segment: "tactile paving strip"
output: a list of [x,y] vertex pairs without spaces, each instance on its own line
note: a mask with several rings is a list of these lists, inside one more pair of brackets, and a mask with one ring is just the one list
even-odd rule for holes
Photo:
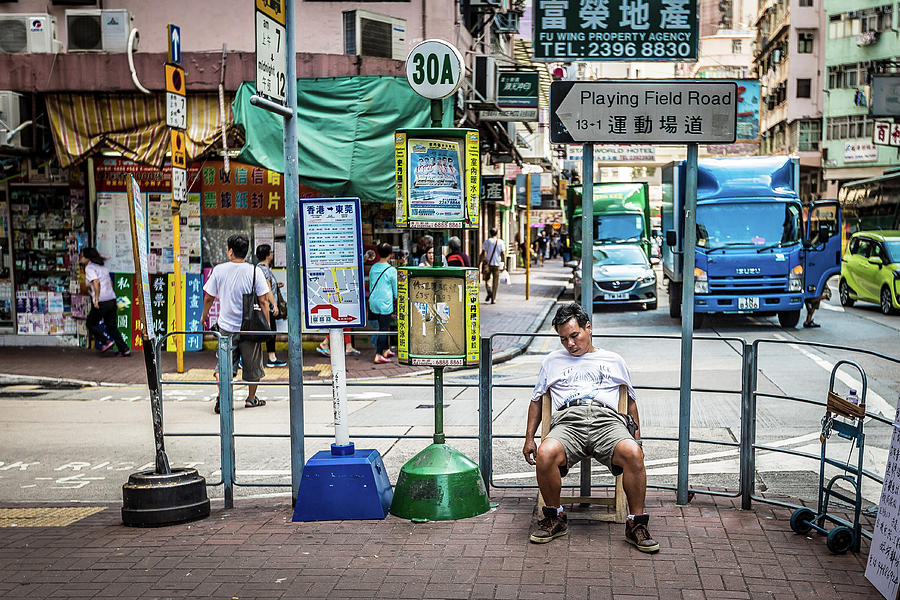
[[107,507],[98,507],[64,507],[42,508],[0,508],[0,528],[15,527],[64,527],[69,525],[98,512],[103,511]]

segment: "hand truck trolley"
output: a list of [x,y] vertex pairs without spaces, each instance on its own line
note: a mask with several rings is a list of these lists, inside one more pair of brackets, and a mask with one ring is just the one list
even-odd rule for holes
[[[827,401],[826,413],[822,420],[818,507],[816,511],[803,507],[796,509],[791,516],[790,525],[795,533],[805,535],[813,529],[826,536],[827,547],[834,554],[844,554],[848,549],[858,553],[860,546],[860,536],[861,490],[863,469],[865,402],[867,387],[866,375],[862,367],[854,361],[839,360],[831,370]],[[846,400],[833,391],[837,371],[844,364],[852,366],[860,372],[862,382],[858,405]],[[855,444],[858,455],[856,466],[850,465],[850,456],[845,463],[826,456],[827,444],[833,431],[840,437],[850,441],[850,455]],[[852,523],[829,512],[829,502],[833,497],[851,505],[854,514]],[[834,488],[838,481],[848,482],[855,492],[855,496],[851,498]],[[826,464],[842,469],[844,473],[836,475],[825,481],[825,470]],[[829,530],[825,526],[825,521],[830,521],[836,525]]]

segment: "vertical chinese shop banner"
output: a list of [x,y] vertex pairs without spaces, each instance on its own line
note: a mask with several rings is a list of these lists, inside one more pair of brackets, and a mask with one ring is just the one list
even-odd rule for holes
[[[132,338],[133,324],[133,311],[132,307],[133,289],[133,274],[129,273],[113,273],[113,287],[117,302],[116,317],[117,327],[122,336],[126,341],[131,342]],[[134,344],[129,343],[129,348]]]
[[156,336],[160,337],[165,335],[167,331],[168,276],[168,274],[155,274],[150,277],[151,292],[150,293],[153,322],[152,326]]
[[[202,275],[190,273],[182,275],[182,285],[185,292],[185,331],[202,331],[200,320],[202,313]],[[166,331],[175,331],[175,286],[174,274],[166,274],[166,304],[165,313]],[[185,351],[198,351],[202,349],[202,335],[185,335]],[[166,341],[166,351],[175,352],[175,336],[171,336]]]
[[[186,291],[185,298],[186,302],[185,319],[186,329],[190,331],[202,331],[202,326],[200,321],[202,314],[202,302],[203,298],[202,283],[202,276],[198,273],[191,273],[186,275],[186,282],[184,288]],[[190,335],[186,337],[185,351],[198,351],[202,349],[203,341],[202,333],[197,335]]]

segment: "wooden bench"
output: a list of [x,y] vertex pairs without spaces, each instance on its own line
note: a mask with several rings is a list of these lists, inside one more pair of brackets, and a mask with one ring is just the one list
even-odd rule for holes
[[[627,515],[626,499],[622,482],[622,475],[615,477],[614,495],[610,496],[561,496],[561,504],[584,504],[608,506],[612,509],[608,512],[592,513],[589,518],[602,521],[610,521],[618,523],[624,523]],[[548,392],[542,396],[541,442],[543,442],[550,430],[552,403]],[[624,415],[627,411],[627,387],[622,384],[619,388],[618,411]],[[587,458],[581,461],[581,467],[582,471],[591,469],[591,459]],[[539,491],[538,498],[538,513],[545,504],[543,498]]]

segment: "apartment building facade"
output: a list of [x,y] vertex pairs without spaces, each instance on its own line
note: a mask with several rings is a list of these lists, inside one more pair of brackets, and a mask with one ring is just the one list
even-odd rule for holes
[[837,198],[840,187],[847,182],[881,175],[887,168],[898,165],[897,149],[885,146],[876,146],[873,142],[874,119],[869,114],[870,89],[869,84],[873,75],[896,72],[900,55],[900,34],[898,30],[898,3],[881,0],[824,0],[824,11],[827,24],[825,48],[823,158],[826,197]]
[[767,0],[760,3],[756,21],[757,34],[754,63],[761,86],[760,128],[761,132],[760,154],[793,154],[800,158],[800,192],[802,201],[810,201],[823,196],[821,147],[824,86],[824,30],[825,16],[821,0]]

